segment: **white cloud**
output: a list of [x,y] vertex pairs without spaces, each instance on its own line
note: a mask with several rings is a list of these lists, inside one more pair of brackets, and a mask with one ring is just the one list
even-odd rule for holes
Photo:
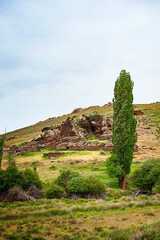
[[1,103],[0,104],[2,114],[1,131],[6,127],[4,125],[6,121],[9,130],[27,125],[54,115],[59,115],[71,111],[76,107],[103,104],[112,100],[114,83],[121,69],[125,69],[130,72],[135,84],[134,92],[135,94],[135,102],[150,102],[159,100],[159,81],[160,71],[159,66],[160,58],[159,54],[160,50],[160,14],[159,16],[160,5],[159,1],[138,1],[122,0],[124,1],[96,0],[61,0],[57,1],[49,0],[44,1],[40,0],[24,0],[4,1],[0,1],[0,52],[1,56],[0,65],[0,88],[4,95],[0,94]]

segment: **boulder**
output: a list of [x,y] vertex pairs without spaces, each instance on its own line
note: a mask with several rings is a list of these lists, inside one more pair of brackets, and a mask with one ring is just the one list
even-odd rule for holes
[[60,127],[61,138],[70,137],[76,137],[83,138],[83,136],[76,121],[75,122],[74,118],[67,117],[69,118],[65,119],[67,120],[63,122]]
[[98,137],[100,138],[98,139],[103,140],[112,140],[112,134],[110,133],[104,133]]
[[85,148],[86,150],[95,151],[99,150],[105,147],[105,143],[100,142],[96,141],[98,142],[88,142],[85,144]]
[[134,110],[134,114],[135,116],[139,116],[145,114],[141,111],[143,110]]
[[40,131],[44,132],[48,130],[51,130],[52,128],[48,126],[49,127],[45,127]]
[[113,146],[112,142],[110,142],[106,144],[104,148],[104,150],[108,151],[112,151],[113,147]]

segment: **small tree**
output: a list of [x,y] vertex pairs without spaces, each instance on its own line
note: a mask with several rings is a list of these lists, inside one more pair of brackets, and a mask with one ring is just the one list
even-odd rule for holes
[[0,170],[1,168],[3,155],[3,149],[4,145],[5,137],[1,137],[3,138],[0,138]]
[[141,165],[141,166],[136,169],[132,175],[132,181],[134,186],[139,188],[142,192],[147,193],[152,193],[152,189],[155,187],[158,193],[159,191],[160,193],[160,159],[150,159],[148,160],[142,164]]
[[116,81],[114,90],[113,111],[113,126],[112,131],[113,135],[112,139],[113,145],[113,152],[111,157],[107,161],[107,168],[110,176],[118,177],[119,183],[119,187],[126,190],[126,175],[130,172],[130,168],[133,157],[134,148],[136,141],[137,134],[136,133],[136,120],[134,116],[133,95],[132,91],[133,89],[133,83],[130,77],[130,74],[123,70],[122,70],[119,77]]

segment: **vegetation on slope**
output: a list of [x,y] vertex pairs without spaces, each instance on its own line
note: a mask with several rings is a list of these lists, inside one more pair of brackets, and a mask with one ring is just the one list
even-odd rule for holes
[[[40,134],[42,129],[47,126],[55,126],[60,125],[63,121],[67,119],[67,117],[71,117],[75,116],[77,117],[83,115],[83,114],[88,116],[97,113],[95,114],[105,115],[111,118],[113,114],[112,105],[108,104],[105,105],[101,107],[99,106],[94,106],[86,108],[81,111],[76,113],[72,113],[65,115],[57,117],[50,118],[44,121],[41,121],[33,125],[20,129],[10,132],[6,134],[6,138],[8,139],[6,142],[7,145],[19,144],[23,142],[32,140],[35,137]],[[136,110],[140,109],[144,113],[143,118],[146,123],[147,124],[151,124],[149,125],[156,126],[158,130],[160,127],[160,103],[153,103],[151,104],[136,104],[135,107]]]

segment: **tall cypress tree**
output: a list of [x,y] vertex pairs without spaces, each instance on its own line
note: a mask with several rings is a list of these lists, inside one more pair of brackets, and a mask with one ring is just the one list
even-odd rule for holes
[[115,83],[114,91],[113,110],[113,126],[112,131],[113,135],[112,139],[113,147],[112,155],[107,162],[108,171],[110,175],[118,178],[119,182],[119,187],[126,190],[126,175],[130,172],[130,168],[133,158],[134,148],[136,141],[137,136],[136,131],[136,120],[134,116],[133,95],[132,91],[133,89],[133,83],[130,77],[130,74],[123,70],[122,70],[119,77]]

